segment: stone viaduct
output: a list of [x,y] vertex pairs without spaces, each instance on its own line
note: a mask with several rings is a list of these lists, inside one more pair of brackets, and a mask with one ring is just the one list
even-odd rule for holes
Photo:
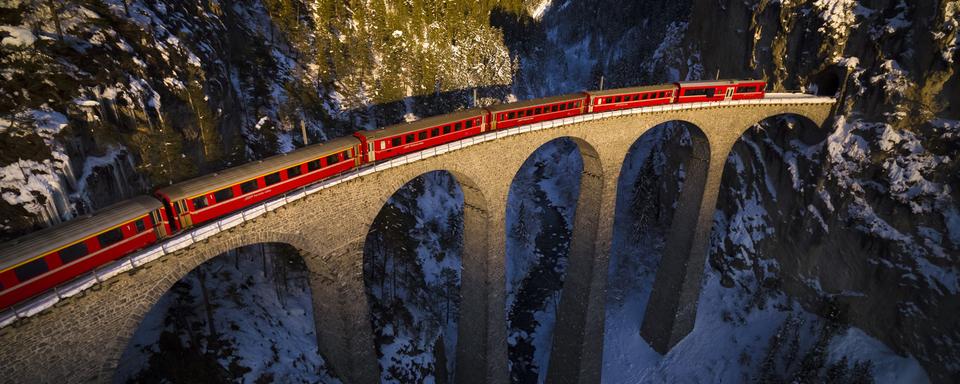
[[548,383],[596,383],[600,382],[606,282],[618,180],[623,162],[632,144],[651,128],[668,121],[685,121],[700,129],[693,132],[693,155],[686,161],[687,176],[640,333],[657,350],[664,354],[693,329],[713,214],[724,164],[733,144],[750,127],[764,119],[781,114],[800,115],[821,127],[828,118],[834,99],[771,94],[766,99],[747,102],[702,103],[647,108],[575,118],[515,129],[510,134],[492,133],[470,145],[361,175],[327,187],[230,229],[100,283],[41,312],[0,329],[0,381],[22,383],[77,382],[110,382],[122,353],[145,315],[173,284],[203,262],[234,248],[264,242],[288,243],[300,250],[310,271],[318,346],[335,372],[347,383],[378,383],[379,373],[370,321],[362,273],[363,243],[375,217],[394,192],[417,176],[436,170],[451,172],[464,193],[464,238],[456,381],[460,383],[506,383],[508,379],[505,300],[506,201],[512,180],[525,160],[542,145],[561,136],[575,140],[584,161],[566,279],[563,287],[548,372]]

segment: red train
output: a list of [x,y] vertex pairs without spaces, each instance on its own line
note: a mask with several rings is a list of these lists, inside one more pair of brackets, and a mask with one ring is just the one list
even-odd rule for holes
[[140,196],[108,207],[96,213],[0,245],[0,309],[4,309],[68,281],[97,267],[155,243],[178,232],[307,185],[366,165],[490,131],[583,114],[676,103],[753,99],[764,98],[764,81],[748,80],[723,80],[680,83],[585,92],[498,105],[486,108],[465,110],[374,130],[357,132],[351,137],[340,138],[158,189],[154,197]]

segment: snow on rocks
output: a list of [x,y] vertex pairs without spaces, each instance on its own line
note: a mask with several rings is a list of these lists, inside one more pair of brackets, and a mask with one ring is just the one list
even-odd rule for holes
[[21,27],[11,26],[0,26],[0,32],[5,32],[10,35],[3,38],[0,42],[0,44],[19,47],[28,47],[34,44],[37,38],[30,30]]

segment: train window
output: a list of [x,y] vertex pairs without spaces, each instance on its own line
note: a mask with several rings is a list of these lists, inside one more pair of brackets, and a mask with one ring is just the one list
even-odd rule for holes
[[214,196],[217,203],[225,201],[233,197],[234,196],[233,192],[232,187],[228,187],[214,192]]
[[119,242],[124,238],[122,232],[119,228],[115,228],[101,234],[97,236],[98,241],[102,249],[110,246]]
[[415,135],[413,134],[407,134],[405,138],[405,143],[411,143],[415,141]]
[[560,111],[563,111],[567,109],[567,104],[563,103],[565,104],[561,104],[558,106]]
[[737,88],[737,93],[749,93],[758,91],[756,86],[741,86]]
[[553,105],[551,108],[551,112],[557,112],[558,110],[558,105]]
[[443,127],[443,132],[444,134],[448,134],[451,130],[451,126],[449,125]]
[[195,209],[200,209],[204,208],[208,206],[208,202],[206,196],[202,196],[196,198],[192,200],[194,210]]
[[672,95],[672,91],[667,91],[666,94],[667,97],[671,97]]
[[687,90],[682,94],[685,96],[702,96],[713,97],[715,90],[712,88],[705,88],[703,89],[697,89]]
[[139,219],[141,220],[136,220],[134,223],[137,229],[137,233],[142,232],[146,229],[146,226],[144,222],[144,219]]
[[438,128],[433,128],[431,131],[431,137],[435,137],[440,135],[440,129]]
[[606,98],[605,98],[604,102],[609,104],[613,102],[613,98],[612,97],[608,97]]
[[467,128],[470,128],[474,126],[474,121],[472,120],[467,120],[465,123]]
[[302,171],[301,167],[298,165],[297,166],[291,167],[286,170],[288,179],[296,177],[300,175],[301,175]]
[[264,181],[265,179],[265,185],[268,186],[276,184],[280,182],[281,180],[281,176],[279,172],[276,172],[265,176]]
[[347,151],[343,152],[343,157],[345,160],[352,159],[353,157],[352,149]]
[[24,264],[18,267],[14,270],[15,274],[20,282],[24,282],[32,279],[48,271],[48,267],[43,257]]
[[[244,194],[252,192],[258,189],[257,179],[253,179],[248,181],[241,184],[240,185],[241,192]],[[317,168],[319,168],[319,160],[313,161],[317,164]]]
[[534,115],[538,115],[542,113],[542,111],[541,107],[536,107],[536,108],[532,110],[532,111]]
[[417,134],[417,140],[423,140],[427,139],[427,131],[422,131]]
[[617,96],[614,98],[614,102],[617,103],[621,102],[621,96]]
[[338,156],[335,154],[334,154],[326,157],[326,165],[329,166],[337,163],[339,160]]
[[314,160],[307,163],[308,172],[311,172],[321,168],[320,160],[318,160],[320,159]]
[[570,102],[566,104],[568,109],[573,109],[574,107],[574,102]]
[[62,263],[66,264],[76,260],[88,254],[88,250],[86,245],[83,241],[75,244],[68,247],[64,248],[59,251],[60,258]]
[[640,95],[639,94],[635,94],[632,96],[632,100],[634,101],[638,101],[640,99]]
[[463,125],[462,121],[461,123],[455,123],[454,126],[454,130],[456,131],[460,131],[462,129]]
[[391,146],[394,147],[399,146],[403,143],[401,143],[401,138],[399,137],[395,137],[391,139]]

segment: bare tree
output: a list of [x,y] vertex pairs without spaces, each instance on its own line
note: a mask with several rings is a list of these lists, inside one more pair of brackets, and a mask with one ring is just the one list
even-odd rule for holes
[[57,4],[54,0],[47,0],[47,4],[50,11],[52,15],[57,33],[60,41],[63,41],[63,35],[62,26],[59,14],[60,10]]

